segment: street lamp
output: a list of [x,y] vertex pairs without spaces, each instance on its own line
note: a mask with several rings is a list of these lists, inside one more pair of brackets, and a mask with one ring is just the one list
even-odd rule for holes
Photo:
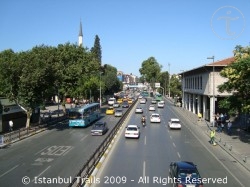
[[170,63],[168,63],[169,69],[169,91],[168,89],[169,94],[168,95],[170,99]]
[[184,74],[184,70],[180,70],[183,72],[182,81],[182,107],[185,108],[184,94],[185,85]]
[[[210,56],[212,57],[207,57],[207,59],[212,59],[213,61],[213,113],[215,116],[215,77],[214,72],[215,74],[214,65],[214,56]],[[215,125],[215,121],[213,118],[213,128]]]
[[102,72],[100,72],[100,86],[99,84],[100,88],[99,92],[100,90],[99,95],[100,93],[99,97],[100,107],[102,106],[102,92],[101,88],[102,90],[101,83],[101,76]]

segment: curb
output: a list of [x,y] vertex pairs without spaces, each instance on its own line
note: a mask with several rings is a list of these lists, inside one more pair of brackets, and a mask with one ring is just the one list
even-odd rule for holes
[[112,148],[120,132],[121,130],[122,132],[123,125],[121,125],[119,129],[115,135],[113,139],[105,152],[96,166],[94,170],[90,176],[86,181],[89,181],[88,183],[86,182],[87,183],[83,186],[86,187],[90,187],[92,185],[92,181],[95,181],[95,178],[98,172],[102,166],[105,160],[108,156],[108,155]]

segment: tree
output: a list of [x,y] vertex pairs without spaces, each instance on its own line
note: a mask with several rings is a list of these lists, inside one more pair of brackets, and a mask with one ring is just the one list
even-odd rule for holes
[[160,80],[159,79],[159,78],[162,66],[158,63],[154,57],[149,57],[148,59],[142,62],[142,65],[140,69],[139,70],[140,74],[144,77],[146,81],[152,83],[152,85],[150,86],[154,87],[154,83]]
[[0,56],[0,70],[1,68],[0,85],[2,95],[13,101],[24,109],[27,115],[26,127],[30,127],[30,118],[32,114],[32,111],[42,103],[45,95],[47,94],[53,85],[54,78],[54,74],[50,66],[53,61],[54,61],[54,57],[49,55],[54,49],[51,47],[43,46],[38,47],[34,47],[31,51],[16,53],[10,50],[2,52]]
[[[228,80],[227,81],[218,87],[219,91],[222,92],[227,91],[225,92],[233,93],[233,95],[228,98],[227,98],[219,103],[221,107],[227,108],[228,110],[236,112],[242,112],[240,111],[249,112],[250,110],[250,55],[249,57],[250,53],[249,47],[244,48],[240,46],[236,46],[235,51],[234,49],[235,61],[223,69],[220,73],[221,76],[226,78]],[[237,101],[237,103],[234,102]]]
[[95,37],[95,40],[94,45],[91,49],[91,53],[92,53],[94,58],[98,61],[98,62],[101,67],[102,61],[102,53],[101,49],[100,40],[97,34]]

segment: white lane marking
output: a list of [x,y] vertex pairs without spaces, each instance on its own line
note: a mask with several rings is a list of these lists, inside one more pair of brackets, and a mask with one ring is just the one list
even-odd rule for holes
[[146,145],[146,137],[145,135],[144,141],[144,145]]
[[173,141],[173,146],[176,147],[175,143]]
[[172,136],[170,134],[170,139],[172,139]]
[[15,166],[4,173],[0,175],[0,178],[7,174],[19,166],[20,165],[17,165]]
[[144,160],[143,165],[143,179],[145,177],[146,167],[146,162]]
[[31,181],[34,182],[36,177],[37,178],[38,178],[50,168],[52,166],[48,166],[47,168],[38,175],[34,177],[35,178]]
[[46,146],[45,148],[34,154],[36,155],[40,153],[44,150],[48,148],[50,146]]
[[177,153],[178,157],[181,158],[180,154],[179,153],[178,151]]
[[83,141],[88,135],[86,135],[82,138],[81,139],[80,141]]

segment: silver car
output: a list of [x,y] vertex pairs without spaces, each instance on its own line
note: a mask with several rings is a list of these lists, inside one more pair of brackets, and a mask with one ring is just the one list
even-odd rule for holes
[[116,109],[115,112],[115,117],[121,117],[123,114],[123,110],[121,109]]
[[143,113],[143,109],[141,107],[137,107],[135,110],[135,113]]

